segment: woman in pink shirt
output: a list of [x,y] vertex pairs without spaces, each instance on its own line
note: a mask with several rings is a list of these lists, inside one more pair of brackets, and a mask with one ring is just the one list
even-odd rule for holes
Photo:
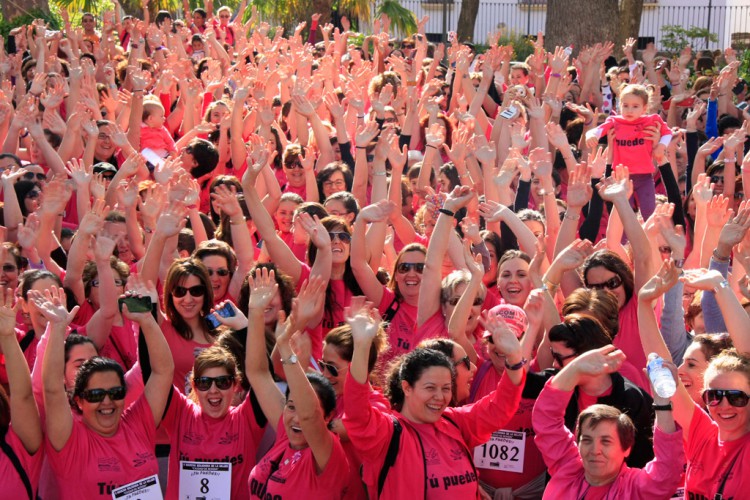
[[[64,293],[54,287],[50,293],[31,292],[30,298],[52,324],[49,342],[45,355],[43,375],[47,432],[47,451],[52,468],[58,480],[61,498],[111,498],[113,489],[157,474],[158,468],[154,453],[156,429],[162,418],[170,389],[174,366],[168,345],[151,313],[131,313],[123,306],[124,315],[139,324],[143,332],[150,358],[154,368],[141,396],[127,410],[123,405],[127,391],[122,368],[113,360],[96,356],[84,362],[78,372],[72,397],[70,401],[63,385],[64,366],[63,346],[66,327],[75,314],[77,307],[68,314],[64,302]],[[81,419],[74,418],[71,412],[71,401],[75,410]],[[71,481],[70,477],[77,477],[78,481]]]
[[475,404],[458,407],[450,407],[456,392],[454,363],[442,353],[429,349],[417,349],[403,356],[400,368],[393,370],[388,384],[390,401],[394,411],[386,414],[368,403],[368,359],[371,343],[378,329],[378,320],[374,311],[367,308],[357,309],[351,308],[346,316],[354,339],[354,354],[346,382],[344,398],[345,406],[344,425],[353,444],[363,459],[363,478],[371,498],[392,499],[414,498],[437,499],[460,498],[479,498],[477,473],[472,460],[472,448],[486,442],[493,432],[501,428],[517,410],[525,377],[523,367],[527,361],[521,356],[521,347],[514,333],[497,317],[488,319],[485,326],[492,331],[494,344],[506,357],[507,369],[496,390]]
[[8,375],[10,395],[0,386],[0,457],[0,475],[3,479],[3,495],[9,498],[34,498],[39,481],[43,452],[40,450],[43,438],[39,413],[32,395],[32,387],[29,369],[15,334],[16,314],[13,307],[14,298],[12,288],[0,288],[0,348],[3,354]]
[[[343,497],[349,477],[349,468],[345,453],[338,437],[328,428],[335,411],[335,393],[329,382],[319,374],[304,372],[292,347],[292,337],[299,334],[305,325],[295,303],[289,319],[282,324],[284,315],[280,313],[277,331],[277,347],[288,386],[286,397],[281,393],[269,371],[264,347],[263,312],[275,294],[277,286],[272,273],[258,270],[254,279],[250,277],[252,290],[249,303],[249,326],[246,356],[246,374],[267,419],[277,424],[277,436],[275,445],[255,467],[249,477],[250,498],[305,498],[338,499]],[[322,308],[323,294],[317,292],[314,308]]]
[[653,443],[655,458],[642,469],[629,468],[625,463],[635,440],[636,428],[628,416],[612,406],[597,404],[586,409],[578,415],[575,437],[565,426],[565,412],[570,396],[583,377],[592,377],[615,372],[625,359],[624,354],[611,345],[587,352],[571,362],[546,384],[538,399],[533,411],[533,424],[536,434],[535,441],[545,460],[551,477],[545,491],[544,499],[573,498],[669,499],[679,484],[682,467],[684,462],[681,435],[672,415],[672,408],[669,398],[655,397],[656,418]]

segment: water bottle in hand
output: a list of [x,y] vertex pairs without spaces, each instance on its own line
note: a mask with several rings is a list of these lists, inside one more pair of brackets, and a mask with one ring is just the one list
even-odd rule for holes
[[651,353],[648,358],[647,372],[656,393],[663,398],[671,398],[676,391],[676,384],[671,372],[668,368],[663,365],[664,360],[655,353]]

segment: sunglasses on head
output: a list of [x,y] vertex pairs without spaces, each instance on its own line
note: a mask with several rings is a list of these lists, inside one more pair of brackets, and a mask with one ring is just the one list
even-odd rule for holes
[[557,362],[559,366],[563,366],[565,360],[570,359],[577,356],[577,354],[576,353],[565,355],[555,352],[550,346],[550,351],[551,355],[553,358],[553,360]]
[[210,277],[211,277],[215,274],[216,274],[221,277],[225,277],[229,275],[230,271],[229,270],[224,268],[219,268],[221,269],[212,270],[214,269],[209,269],[207,270]]
[[337,367],[320,359],[318,363],[321,368],[321,370],[326,370],[334,377],[338,377],[339,375],[339,371]]
[[726,397],[729,404],[734,407],[746,407],[750,398],[750,395],[740,390],[712,389],[706,389],[702,395],[702,399],[707,406],[718,406],[725,397]]
[[471,361],[468,355],[467,355],[456,361],[453,361],[453,365],[456,369],[459,365],[463,364],[467,370],[471,371]]
[[47,179],[46,175],[44,173],[40,173],[28,172],[23,175],[23,179],[31,181],[33,181],[36,176],[36,180],[42,181],[46,181]]
[[[474,300],[472,305],[476,307],[476,306],[480,306],[484,303],[485,299],[484,297],[476,297]],[[447,301],[450,305],[455,306],[456,306],[460,299],[460,297],[453,297]]]
[[200,377],[194,377],[193,381],[197,390],[204,392],[210,390],[212,384],[216,384],[217,389],[224,390],[231,388],[234,383],[234,378],[230,374],[217,377],[208,377],[204,376]]
[[2,265],[2,271],[5,273],[13,273],[18,271],[17,267],[11,264],[6,264]]
[[351,239],[351,235],[349,233],[345,232],[328,232],[329,236],[332,242],[336,239],[337,239],[343,243],[350,243]]
[[180,286],[175,287],[172,293],[175,297],[180,298],[184,297],[188,292],[193,297],[201,297],[205,295],[207,291],[205,285],[196,285],[188,288]]
[[602,283],[593,284],[588,282],[587,288],[595,290],[605,290],[603,289],[613,290],[617,288],[622,285],[623,281],[619,276],[615,276]]
[[416,271],[417,273],[422,274],[424,269],[425,265],[424,263],[410,263],[402,262],[396,267],[396,271],[401,274],[405,274],[412,270]]
[[98,403],[103,401],[108,396],[112,401],[123,400],[126,394],[126,388],[122,386],[118,386],[108,389],[90,389],[82,391],[80,395],[84,400],[90,403]]

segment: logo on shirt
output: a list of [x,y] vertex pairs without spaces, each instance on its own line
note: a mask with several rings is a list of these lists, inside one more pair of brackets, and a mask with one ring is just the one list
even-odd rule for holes
[[463,459],[465,455],[463,450],[459,447],[455,448],[451,448],[450,453],[451,459],[455,461],[459,461]]
[[441,463],[439,455],[436,449],[432,448],[425,453],[425,461],[427,465],[437,465]]
[[204,436],[196,433],[190,432],[186,432],[183,436],[182,441],[186,444],[195,445],[199,445],[204,441]]
[[239,433],[231,433],[227,431],[219,440],[218,443],[224,445],[228,445],[233,443],[237,441],[239,437]]
[[145,452],[136,453],[136,456],[133,460],[133,467],[140,467],[144,465],[155,458],[154,453]]
[[121,470],[120,464],[118,459],[114,457],[104,457],[98,459],[98,470],[102,472],[120,472]]

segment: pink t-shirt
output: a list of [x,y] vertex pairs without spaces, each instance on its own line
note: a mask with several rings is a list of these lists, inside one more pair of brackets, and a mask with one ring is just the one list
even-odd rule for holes
[[294,193],[302,197],[306,202],[307,200],[306,186],[304,185],[297,187],[292,186],[287,183],[282,188],[282,193],[286,193],[289,192]]
[[[388,326],[387,331],[389,346],[388,351],[380,355],[379,360],[379,365],[385,369],[391,360],[414,349],[419,342],[416,335],[417,307],[409,304],[402,300],[393,306],[398,308]],[[384,286],[383,289],[383,296],[378,307],[381,316],[386,314],[396,298],[395,292]]]
[[190,385],[188,375],[192,370],[196,356],[213,344],[203,344],[183,338],[175,329],[171,322],[166,320],[160,325],[169,346],[173,357],[175,366],[173,380],[173,385],[184,394],[186,394]]
[[349,467],[344,450],[337,436],[333,435],[333,449],[325,469],[319,474],[311,449],[296,450],[291,448],[282,420],[280,420],[277,430],[277,437],[274,446],[253,469],[249,478],[250,498],[287,500],[307,498],[319,500],[338,500],[344,497],[349,473]]
[[478,479],[471,460],[464,449],[465,445],[445,434],[439,432],[434,424],[419,424],[411,423],[412,427],[416,430],[421,440],[424,452],[427,480],[427,497],[431,500],[477,499],[478,485]]
[[750,489],[750,432],[735,441],[721,441],[717,424],[696,403],[685,447],[687,459],[686,486],[685,499],[712,499],[717,492],[731,462],[737,457],[727,479],[723,492],[723,499],[742,499]]
[[[27,452],[21,441],[10,426],[4,438],[5,441],[14,452],[27,476],[33,490],[36,491],[39,482],[43,455],[44,457],[43,449],[39,449],[32,456]],[[21,499],[28,498],[27,490],[19,474],[9,458],[5,453],[0,453],[0,476],[2,479],[2,497],[10,499]]]
[[203,414],[200,406],[177,391],[173,391],[172,399],[161,426],[166,429],[170,437],[171,448],[169,463],[169,475],[166,499],[178,499],[179,488],[180,461],[217,462],[228,462],[232,464],[232,499],[245,500],[249,498],[247,478],[255,464],[255,458],[258,444],[264,432],[264,427],[260,427],[256,420],[249,396],[238,406],[230,408],[228,413],[223,419],[216,419]]
[[[137,338],[139,329],[138,324],[123,317],[124,324],[120,326],[113,325],[106,342],[99,351],[100,356],[112,359],[122,366],[125,371],[131,370],[137,360],[138,342]],[[87,335],[87,325],[77,328],[77,333],[83,335]]]
[[415,346],[420,342],[426,339],[437,338],[449,338],[444,316],[440,307],[425,323],[417,327],[415,334],[416,341],[413,346]]
[[60,488],[60,499],[93,499],[110,500],[112,489],[158,473],[158,466],[154,452],[155,446],[155,426],[151,408],[143,395],[123,413],[118,429],[113,437],[104,437],[89,428],[80,420],[74,418],[72,432],[67,442],[59,453],[47,440],[46,452]]
[[614,130],[614,140],[612,145],[613,153],[613,165],[623,164],[628,167],[630,174],[653,174],[654,170],[652,155],[654,144],[646,135],[645,129],[653,125],[659,125],[661,137],[671,136],[671,130],[659,115],[646,115],[632,121],[625,120],[622,116],[609,116],[604,123],[595,130],[597,138],[607,134],[610,130]]
[[175,142],[168,130],[163,126],[156,128],[141,124],[140,137],[140,150],[142,151],[147,148],[151,149],[159,154],[163,151],[170,152],[176,151]]
[[650,394],[651,394],[651,388],[647,376],[643,373],[642,369],[646,367],[647,362],[640,337],[637,314],[637,298],[633,296],[619,312],[619,330],[613,341],[613,345],[619,349],[626,355],[627,359],[623,364],[620,372],[632,382]]

